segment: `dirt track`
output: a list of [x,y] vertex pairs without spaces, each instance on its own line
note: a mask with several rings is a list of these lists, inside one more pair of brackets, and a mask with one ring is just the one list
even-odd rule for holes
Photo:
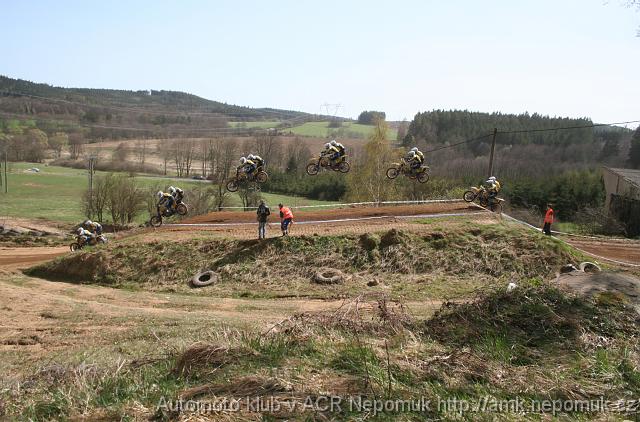
[[[436,203],[424,204],[374,207],[368,206],[357,206],[337,208],[329,208],[293,209],[295,222],[302,222],[328,220],[390,216],[399,217],[426,214],[451,213],[470,213],[479,211],[477,207],[461,201],[455,202]],[[256,221],[255,211],[221,211],[186,219],[182,223],[226,224],[233,223],[252,223]],[[272,214],[271,221],[278,221],[278,209],[275,203],[271,209]]]
[[61,247],[34,247],[0,248],[0,270],[16,270],[24,268],[43,262],[50,260],[67,252],[69,252],[69,248],[66,245]]
[[601,239],[592,239],[584,238],[568,237],[564,239],[573,246],[589,253],[601,256],[602,257],[628,263],[640,265],[640,242],[628,240]]

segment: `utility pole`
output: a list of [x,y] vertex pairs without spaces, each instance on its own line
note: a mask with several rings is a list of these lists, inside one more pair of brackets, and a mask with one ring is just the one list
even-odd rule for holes
[[95,165],[97,158],[95,155],[90,155],[89,158],[88,168],[89,188],[89,201],[90,203],[88,213],[92,215],[86,216],[89,218],[93,217],[94,204],[93,185],[93,176],[95,172]]
[[494,153],[495,149],[496,140],[497,132],[498,132],[497,128],[494,128],[494,132],[493,133],[491,149],[489,163],[488,174],[487,178],[491,177],[493,174]]
[[8,149],[5,145],[4,167],[4,181],[5,193],[8,193],[8,182],[7,173],[8,153]]

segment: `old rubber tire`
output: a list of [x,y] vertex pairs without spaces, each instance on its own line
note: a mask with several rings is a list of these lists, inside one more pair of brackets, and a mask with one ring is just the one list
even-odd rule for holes
[[157,215],[153,216],[152,216],[150,220],[150,225],[154,227],[160,227],[162,224],[162,217]]
[[226,189],[230,192],[235,192],[238,190],[239,186],[238,182],[236,179],[232,179],[228,181],[226,185]]
[[313,176],[313,175],[317,175],[319,171],[319,165],[314,163],[311,163],[307,165],[306,170],[307,174]]
[[70,244],[70,249],[72,252],[77,250],[81,249],[81,246],[76,242]]
[[598,265],[592,262],[581,262],[579,266],[580,271],[586,272],[589,273],[597,272],[601,272],[601,267]]
[[390,167],[386,172],[386,174],[387,178],[391,179],[395,179],[399,174],[399,172],[398,168],[394,167]]
[[268,179],[268,175],[266,172],[262,171],[260,171],[256,176],[256,181],[259,183],[265,183]]
[[187,204],[181,203],[177,205],[176,210],[177,213],[182,216],[186,215],[188,213],[188,209],[186,205]]
[[314,282],[321,284],[338,284],[343,282],[345,278],[343,272],[339,270],[330,268],[326,268],[316,272],[313,278]]
[[195,287],[202,287],[210,285],[215,283],[218,279],[218,274],[213,271],[204,271],[197,274],[191,279],[191,285]]
[[350,165],[348,162],[344,161],[340,163],[338,167],[338,171],[342,173],[348,173],[350,169]]
[[476,195],[473,191],[469,190],[467,191],[465,191],[463,195],[463,200],[466,202],[470,203],[474,201],[476,197]]
[[417,175],[417,179],[420,183],[424,183],[428,182],[429,178],[429,174],[425,171],[423,172],[422,172]]

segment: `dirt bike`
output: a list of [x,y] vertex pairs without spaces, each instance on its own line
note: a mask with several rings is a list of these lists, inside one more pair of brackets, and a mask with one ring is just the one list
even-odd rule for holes
[[464,192],[463,197],[464,201],[470,203],[478,200],[479,205],[486,208],[489,204],[489,198],[488,193],[484,186],[479,187],[472,187],[468,190]]
[[236,192],[239,188],[242,183],[246,182],[265,183],[268,179],[268,174],[264,171],[262,167],[258,167],[252,175],[247,174],[243,169],[237,169],[235,177],[229,180],[226,184],[226,189],[230,192]]
[[188,208],[186,204],[181,201],[177,200],[172,208],[168,209],[165,206],[161,211],[160,206],[157,206],[157,214],[151,217],[150,222],[151,226],[156,227],[161,226],[163,222],[163,218],[167,218],[172,216],[176,214],[183,216],[188,213]]
[[388,179],[394,179],[401,174],[403,174],[411,179],[417,179],[421,183],[426,183],[429,179],[429,170],[430,172],[429,166],[423,165],[418,169],[412,169],[408,163],[403,159],[400,163],[393,163],[391,167],[387,170],[386,174]]
[[86,242],[82,239],[76,236],[76,241],[70,244],[70,250],[73,251],[79,250],[86,246],[94,246],[98,244],[107,244],[107,239],[103,234],[90,238],[88,242]]
[[306,168],[306,172],[310,175],[317,175],[322,168],[329,169],[343,173],[348,173],[350,169],[350,165],[347,160],[348,156],[344,155],[340,157],[336,160],[331,160],[329,156],[324,154],[320,154],[317,158],[312,158],[309,162]]
[[502,213],[502,203],[505,200],[497,197],[493,198],[491,197],[485,187],[481,186],[479,187],[471,187],[470,190],[464,192],[463,197],[464,201],[471,203],[478,199],[479,205],[490,210],[491,211],[497,213]]

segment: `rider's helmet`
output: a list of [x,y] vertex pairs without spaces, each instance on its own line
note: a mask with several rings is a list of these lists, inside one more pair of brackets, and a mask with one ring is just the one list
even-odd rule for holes
[[495,176],[490,176],[492,177],[489,177],[490,182],[491,181],[495,181],[497,180]]
[[240,159],[240,163],[243,165],[246,164],[247,160],[245,157],[241,157]]
[[412,147],[410,151],[415,153],[416,152],[418,151],[418,148],[416,147]]
[[329,143],[333,146],[337,146],[339,144],[335,141],[337,140],[333,140]]
[[76,231],[77,235],[81,235],[83,234],[83,230],[80,226]]
[[172,186],[170,186],[168,190],[170,194],[173,194],[171,195],[175,194],[176,190],[176,188]]
[[247,158],[251,160],[254,160],[256,158],[254,154],[249,154]]
[[88,227],[92,225],[93,224],[91,220],[86,220],[85,222],[84,220],[83,226]]
[[324,146],[325,149],[329,149],[331,147],[331,143],[326,143]]
[[156,194],[156,195],[158,199],[162,199],[163,195],[163,192],[162,191],[158,191]]
[[414,158],[416,156],[416,152],[412,150],[411,150],[408,155],[410,159],[411,158]]

